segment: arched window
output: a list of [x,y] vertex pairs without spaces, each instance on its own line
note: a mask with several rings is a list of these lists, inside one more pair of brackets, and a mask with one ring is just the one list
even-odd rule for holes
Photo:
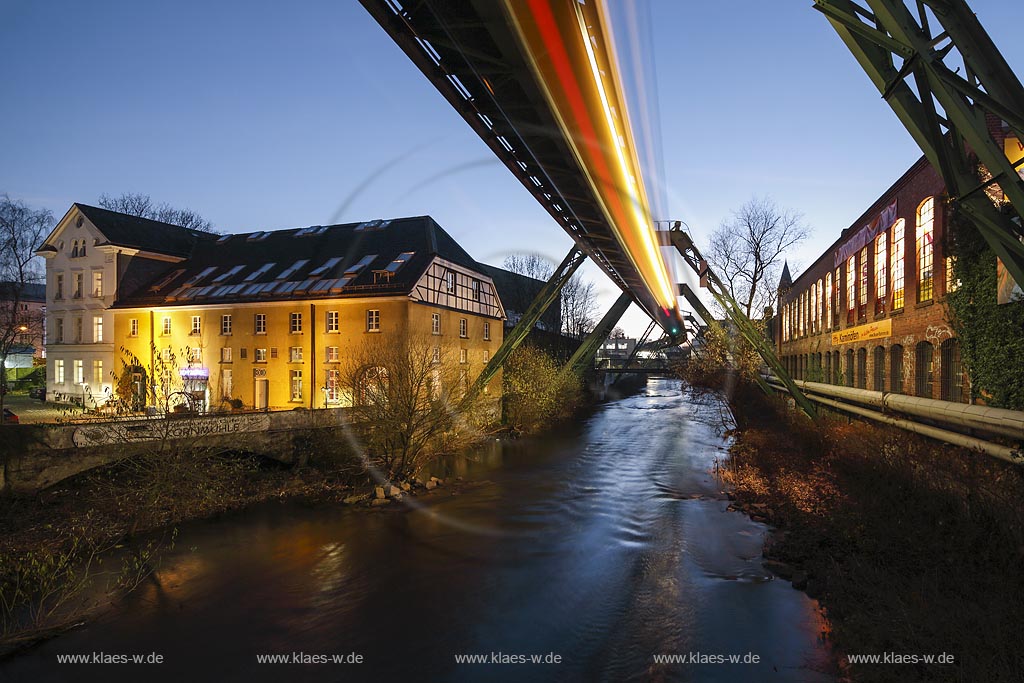
[[964,402],[963,389],[963,373],[959,349],[958,340],[954,338],[943,340],[940,346],[940,398],[947,401]]
[[812,334],[816,332],[817,322],[818,318],[817,313],[817,287],[816,283],[812,283],[810,291],[810,317],[811,321],[810,330]]
[[854,365],[854,351],[850,348],[846,353],[846,365],[845,369],[846,375],[846,386],[853,387],[854,385],[855,370]]
[[934,348],[930,342],[926,341],[922,341],[917,344],[915,352],[915,394],[921,397],[932,398],[933,382]]
[[934,198],[930,197],[922,202],[917,211],[917,241],[916,245],[918,276],[917,301],[923,302],[932,300],[934,291],[933,262]]
[[832,355],[830,352],[826,352],[824,355],[825,364],[823,382],[830,383],[833,381],[832,374],[832,361],[831,363]]
[[904,277],[905,261],[905,219],[899,218],[892,227],[891,246],[891,271],[892,311],[903,309],[905,297],[905,281]]
[[839,384],[840,382],[841,371],[840,360],[840,353],[838,350],[833,352],[833,376],[831,380],[833,384]]
[[863,389],[867,389],[867,352],[866,348],[862,348],[857,351],[857,387]]
[[825,329],[830,329],[832,325],[831,312],[832,314],[832,300],[833,296],[832,289],[832,276],[830,271],[825,278],[824,303],[824,325]]
[[79,255],[78,248],[78,241],[74,240],[72,244],[72,248],[70,256],[75,259]]
[[887,294],[887,268],[888,264],[887,237],[887,233],[883,231],[875,238],[874,262],[875,274],[875,314],[885,313],[885,302]]
[[854,324],[856,320],[857,298],[856,286],[857,280],[857,263],[856,254],[850,256],[846,263],[846,294],[847,316],[847,324],[850,325]]
[[884,346],[876,346],[874,350],[873,359],[873,389],[876,391],[885,392],[886,353]]
[[890,349],[890,390],[894,393],[903,393],[903,363],[904,351],[901,345],[895,344]]

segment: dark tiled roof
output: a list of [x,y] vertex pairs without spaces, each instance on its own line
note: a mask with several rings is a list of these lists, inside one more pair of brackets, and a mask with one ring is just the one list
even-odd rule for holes
[[[45,303],[46,298],[45,285],[34,283],[27,283],[20,286],[22,289],[20,300],[24,302],[34,302]],[[17,291],[19,284],[15,282],[4,281],[0,283],[0,300],[13,300],[13,293]]]
[[118,301],[117,307],[168,305],[192,305],[216,303],[395,294],[409,292],[435,256],[483,274],[483,268],[431,218],[426,216],[223,236],[198,242],[188,261],[172,265],[161,274],[134,278],[141,285]]
[[[485,264],[481,264],[484,273],[492,279],[506,313],[511,319],[516,314],[523,314],[546,283],[540,280],[501,268]],[[541,318],[545,328],[556,332],[561,329],[561,320],[560,301],[556,299]]]
[[149,219],[120,213],[97,207],[76,203],[77,208],[100,230],[110,244],[176,256],[188,256],[197,242],[214,240],[218,236],[207,233]]

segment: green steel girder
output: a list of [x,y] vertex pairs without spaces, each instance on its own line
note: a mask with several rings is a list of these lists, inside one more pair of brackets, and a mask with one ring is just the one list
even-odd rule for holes
[[[813,405],[794,382],[778,358],[772,346],[728,293],[727,289],[715,273],[711,270],[688,234],[680,229],[666,231],[666,236],[670,244],[675,247],[685,261],[700,277],[701,281],[736,327],[741,336],[751,345],[782,382],[800,409],[813,420],[818,421],[818,414]],[[680,285],[680,292],[707,324],[715,319],[692,290],[685,283]],[[756,382],[768,394],[773,393],[761,377]]]
[[[1024,243],[1020,242],[1021,230],[1008,216],[995,207],[984,192],[978,192],[984,185],[968,163],[965,150],[968,146],[989,171],[1019,215],[1024,215],[1024,181],[990,134],[985,116],[986,112],[1005,121],[1020,139],[1024,139],[1024,89],[964,0],[920,0],[916,18],[903,0],[863,0],[870,10],[852,0],[815,0],[815,8],[822,12],[943,179],[951,199],[973,220],[981,234],[1017,282],[1024,282]],[[954,47],[966,66],[962,74],[945,63]],[[929,7],[942,29],[934,33],[923,7]],[[895,66],[894,55],[903,61],[899,69]],[[914,88],[906,81],[912,74]]]
[[502,343],[493,355],[467,392],[463,400],[463,405],[468,405],[492,380],[512,352],[521,345],[529,333],[551,305],[558,299],[564,286],[587,257],[579,248],[573,247],[562,261],[523,314],[518,323],[504,337]]
[[633,300],[629,292],[623,292],[616,300],[593,330],[586,337],[563,368],[560,373],[572,372],[581,377],[592,364],[597,351],[616,325]]

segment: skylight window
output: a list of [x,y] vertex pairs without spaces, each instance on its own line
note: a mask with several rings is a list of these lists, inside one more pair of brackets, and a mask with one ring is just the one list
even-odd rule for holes
[[231,268],[223,273],[214,278],[212,282],[216,283],[220,283],[235,275],[244,269],[246,267],[243,265],[236,265]]
[[260,241],[268,237],[271,233],[268,231],[260,231],[251,234],[248,236],[247,241]]
[[343,257],[333,257],[310,272],[309,275],[314,276],[318,276],[323,274],[334,268],[337,264],[341,262]]
[[300,259],[280,273],[277,277],[278,280],[286,280],[297,271],[309,263],[309,259]]
[[261,276],[265,274],[271,269],[276,266],[276,263],[266,263],[259,268],[248,275],[244,280],[246,282],[251,282],[255,280]]
[[173,271],[164,278],[152,286],[149,290],[155,292],[164,288],[185,272],[185,269],[178,269]]
[[347,268],[344,275],[352,277],[358,274],[377,258],[376,254],[364,256],[360,261]]
[[192,277],[183,284],[186,286],[193,286],[197,284],[210,274],[217,270],[217,266],[211,266],[204,269]]
[[385,271],[393,274],[398,271],[401,267],[415,255],[415,252],[405,252],[401,254],[385,268]]
[[225,234],[218,238],[217,242],[215,243],[222,244],[226,242],[234,236],[235,235],[229,234]]
[[309,235],[314,234],[318,234],[318,230],[323,226],[312,226],[304,228],[297,231],[295,235],[297,237]]

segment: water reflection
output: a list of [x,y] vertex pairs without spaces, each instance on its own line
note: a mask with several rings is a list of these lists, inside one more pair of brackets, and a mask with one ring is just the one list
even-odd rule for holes
[[[543,439],[493,443],[470,458],[439,464],[446,477],[463,476],[469,485],[459,496],[444,488],[410,511],[351,512],[340,508],[272,504],[228,518],[186,526],[153,585],[132,596],[103,619],[0,666],[0,676],[20,680],[74,680],[73,671],[56,669],[57,652],[161,652],[168,663],[143,673],[148,680],[283,680],[610,681],[633,680],[724,681],[828,681],[829,656],[817,638],[824,627],[814,603],[764,572],[759,559],[765,528],[727,509],[713,471],[725,445],[720,435],[721,407],[716,401],[685,396],[676,382],[652,381],[644,393],[605,406],[583,423]],[[361,653],[367,663],[358,665],[258,665],[256,653]],[[498,653],[559,654],[559,665],[458,665],[453,655]],[[761,665],[654,664],[653,654],[758,654]]]

